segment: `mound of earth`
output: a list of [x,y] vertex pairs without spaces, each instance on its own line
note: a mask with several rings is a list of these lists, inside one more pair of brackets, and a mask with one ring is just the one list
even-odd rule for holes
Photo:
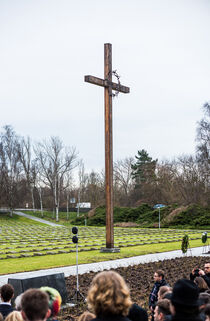
[[[165,273],[165,278],[172,287],[176,281],[180,278],[189,278],[190,273],[195,266],[202,268],[204,267],[204,263],[205,263],[210,259],[207,257],[184,257],[174,259],[142,264],[126,267],[120,267],[115,270],[121,275],[123,276],[127,284],[129,285],[131,293],[131,297],[133,301],[148,310],[148,300],[150,292],[154,283],[153,276],[154,272],[158,269],[163,269]],[[87,304],[82,302],[75,307],[67,308],[61,312],[58,319],[62,321],[66,320],[70,320],[74,321],[77,320],[78,316],[84,312],[87,308]],[[92,280],[97,273],[91,272],[79,276],[79,289],[82,294],[86,296]],[[69,298],[72,298],[76,289],[76,276],[71,276],[66,279],[66,284]]]
[[115,223],[114,226],[117,227],[138,227],[139,225],[139,224],[132,222],[117,222],[119,223]]
[[93,217],[95,214],[96,207],[92,209],[88,212],[88,218]]
[[168,223],[172,222],[174,218],[180,214],[182,212],[186,210],[187,210],[188,206],[181,206],[173,210],[168,214],[164,220],[164,223]]

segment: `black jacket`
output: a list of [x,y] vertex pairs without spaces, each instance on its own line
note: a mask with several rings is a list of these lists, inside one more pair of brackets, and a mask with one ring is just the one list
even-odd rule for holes
[[130,321],[130,319],[128,319],[128,318],[121,315],[101,315],[91,320],[92,321]]
[[149,307],[153,306],[152,307],[154,310],[156,303],[158,299],[158,292],[161,286],[165,286],[168,285],[165,280],[166,279],[163,279],[159,282],[155,282],[149,297]]
[[171,321],[202,321],[201,317],[199,316],[201,315],[193,315],[181,314],[182,313],[178,314],[174,316],[173,315]]
[[13,309],[11,305],[2,303],[0,305],[0,312],[3,316],[5,319],[6,317],[9,313],[13,312],[14,309]]
[[[204,279],[210,289],[210,273],[205,274],[200,276],[201,277]],[[190,280],[194,281],[194,280],[196,277],[197,276],[191,273],[190,274]]]

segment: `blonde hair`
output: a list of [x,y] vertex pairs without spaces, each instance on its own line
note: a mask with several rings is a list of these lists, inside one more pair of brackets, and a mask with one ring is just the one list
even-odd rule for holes
[[130,307],[132,303],[130,296],[130,292],[123,278],[117,273],[113,271],[104,271],[106,272],[101,272],[95,276],[91,284],[88,294],[87,298],[88,306],[97,316],[100,314],[109,315],[107,314],[120,315],[127,316]]
[[84,312],[79,316],[78,321],[90,321],[96,317],[95,314],[88,312],[90,311],[86,311]]
[[6,318],[5,321],[23,321],[22,315],[21,312],[17,311],[15,311],[11,312]]

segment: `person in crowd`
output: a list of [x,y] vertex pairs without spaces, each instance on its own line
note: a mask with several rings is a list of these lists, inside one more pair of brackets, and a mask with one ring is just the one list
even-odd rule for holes
[[210,305],[209,303],[206,307],[204,312],[205,312],[206,317],[206,321],[210,321]]
[[155,306],[158,300],[158,294],[159,290],[162,286],[166,286],[168,285],[165,280],[164,277],[164,271],[161,270],[157,270],[154,274],[154,280],[155,282],[149,297],[149,308],[152,314],[152,321],[154,320],[154,312]]
[[162,300],[158,300],[158,301],[155,308],[154,315],[154,320],[157,321],[164,321],[166,320],[166,316],[171,314],[170,311],[170,301],[167,299],[160,299]]
[[205,281],[206,282],[208,287],[210,288],[210,263],[205,263],[204,268],[204,270],[203,270],[199,268],[194,268],[191,273],[190,276],[190,280],[194,280],[197,276],[201,276]]
[[172,293],[172,291],[167,291],[169,292],[164,293],[162,298],[165,299],[169,299],[167,300],[171,301]]
[[148,316],[147,311],[135,303],[130,307],[129,312],[127,317],[132,321],[148,321]]
[[208,303],[209,305],[210,303],[210,294],[203,292],[199,294],[199,305],[200,315],[203,321],[205,321],[206,318],[205,313],[205,309]]
[[13,286],[9,284],[6,284],[1,287],[0,294],[2,302],[0,305],[0,312],[3,316],[4,319],[9,313],[10,313],[14,310],[11,305],[11,301],[14,295],[14,290]]
[[105,271],[99,273],[94,277],[87,295],[87,300],[89,309],[97,316],[92,320],[97,321],[112,321],[110,320],[119,321],[130,321],[126,316],[128,315],[132,302],[130,296],[130,292],[123,278],[117,273],[113,271]]
[[48,295],[49,301],[49,308],[51,312],[51,313],[48,319],[47,319],[48,321],[55,320],[56,320],[56,317],[60,310],[61,305],[62,301],[60,294],[56,289],[49,287],[45,286],[47,287],[41,287],[40,290],[44,292]]
[[205,280],[201,277],[196,277],[194,280],[195,284],[198,286],[199,292],[200,293],[204,292],[209,289],[207,284]]
[[6,318],[5,321],[23,321],[22,315],[20,311],[15,311],[11,312]]
[[21,294],[17,296],[14,302],[15,308],[17,311],[21,311],[22,310],[21,301],[21,300],[23,293],[21,293]]
[[21,309],[22,316],[25,321],[43,321],[47,320],[51,313],[50,309],[49,308],[49,300],[48,295],[44,292],[38,289],[30,289],[24,292],[21,300],[22,310]]
[[172,293],[171,301],[171,305],[172,321],[184,321],[182,320],[189,321],[202,321],[199,310],[199,299],[198,301],[199,293],[198,288],[194,282],[187,279],[179,279],[175,284]]
[[78,319],[78,321],[90,321],[95,318],[96,318],[95,314],[92,313],[88,311],[86,311],[82,313]]
[[158,292],[158,301],[161,299],[163,299],[164,295],[167,293],[172,291],[172,288],[168,286],[161,286]]
[[0,321],[3,321],[4,319],[2,314],[0,312]]

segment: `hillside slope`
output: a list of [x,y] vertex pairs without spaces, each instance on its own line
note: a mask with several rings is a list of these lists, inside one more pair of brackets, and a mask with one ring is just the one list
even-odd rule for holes
[[[202,207],[196,204],[192,204],[188,206],[182,206],[170,205],[164,208],[160,208],[161,227],[192,228],[204,228],[202,229],[210,228],[210,207]],[[158,227],[159,215],[159,210],[154,208],[147,204],[143,204],[140,206],[135,208],[121,207],[114,207],[114,223],[130,222],[135,223],[142,227]],[[88,214],[84,214],[80,217],[75,219],[72,223],[77,225],[84,224],[84,218],[87,218],[87,225],[101,226],[105,225],[105,207],[101,206],[92,211],[90,217],[88,217]]]

